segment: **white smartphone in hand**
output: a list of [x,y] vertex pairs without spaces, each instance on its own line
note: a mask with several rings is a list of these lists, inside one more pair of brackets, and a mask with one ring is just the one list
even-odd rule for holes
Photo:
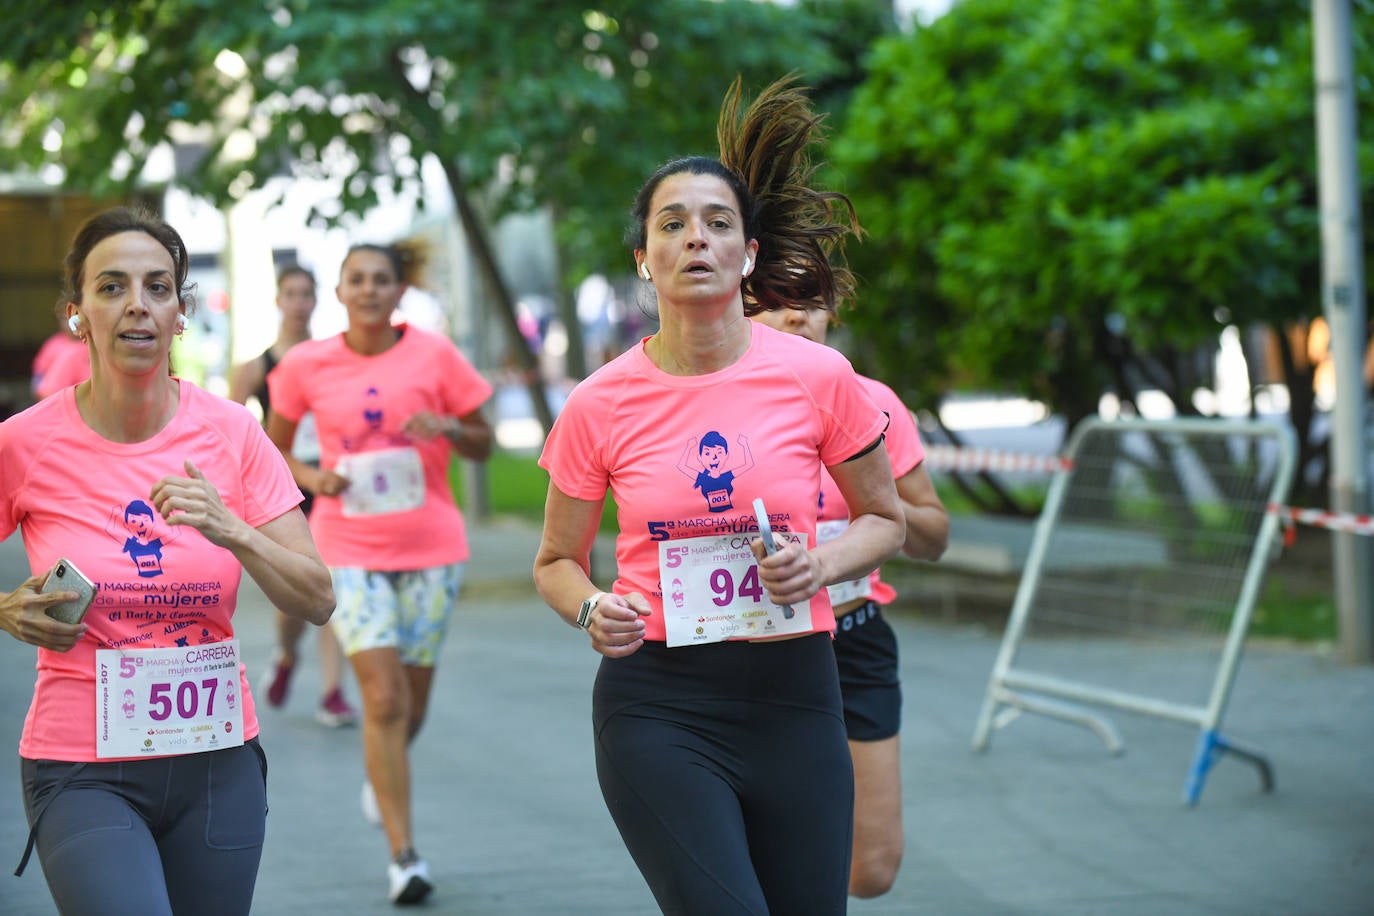
[[45,613],[54,619],[64,623],[73,624],[80,623],[92,603],[99,588],[68,560],[63,557],[54,564],[40,590],[43,594],[66,591],[76,592],[79,596],[77,600],[57,603],[45,609]]
[[[770,555],[777,553],[778,548],[769,523],[768,515],[761,498],[755,498],[752,503],[760,533],[760,537],[764,544],[766,553]],[[785,618],[790,619],[795,616],[795,610],[789,605],[781,605]]]

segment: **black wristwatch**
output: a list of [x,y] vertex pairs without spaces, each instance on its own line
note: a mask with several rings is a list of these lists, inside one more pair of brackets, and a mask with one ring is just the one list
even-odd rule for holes
[[588,626],[591,613],[605,593],[600,592],[596,592],[581,603],[577,616],[576,621],[577,626],[585,630]]

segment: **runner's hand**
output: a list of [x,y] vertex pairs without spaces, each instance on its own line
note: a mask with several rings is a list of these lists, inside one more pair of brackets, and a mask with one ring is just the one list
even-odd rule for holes
[[70,651],[87,632],[85,623],[65,624],[46,615],[45,610],[50,606],[79,597],[75,592],[57,591],[44,594],[40,592],[45,576],[32,576],[9,594],[0,594],[0,628],[21,641],[38,647],[60,652]]
[[312,490],[315,495],[320,496],[335,497],[346,490],[351,483],[350,479],[331,470],[317,469]]
[[421,441],[428,441],[438,436],[451,434],[457,422],[454,418],[436,415],[432,412],[422,410],[410,417],[403,425],[402,432],[413,439]]
[[779,548],[776,554],[768,555],[761,538],[756,537],[751,540],[751,549],[758,562],[760,581],[768,592],[769,600],[780,606],[803,604],[817,593],[824,584],[823,573],[812,552],[779,536]]
[[201,532],[211,543],[228,549],[247,525],[224,506],[217,490],[196,466],[187,459],[184,464],[188,477],[167,476],[156,482],[150,494],[150,501],[168,525],[187,525]]
[[643,643],[645,635],[645,617],[652,613],[650,605],[641,593],[635,592],[624,595],[604,593],[589,617],[587,629],[594,649],[603,655],[612,658],[628,656],[637,651]]

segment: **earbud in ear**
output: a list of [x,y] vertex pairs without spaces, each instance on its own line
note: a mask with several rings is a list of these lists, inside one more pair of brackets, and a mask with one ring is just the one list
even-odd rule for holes
[[72,314],[67,321],[67,326],[73,335],[79,335],[80,331],[80,324],[81,320],[79,314]]
[[741,276],[748,276],[753,261],[747,255],[744,260],[741,272]]
[[651,281],[651,276],[646,264],[640,263],[639,272],[645,281]]
[[176,333],[181,334],[187,329],[188,323],[188,319],[184,313],[178,313],[176,321]]

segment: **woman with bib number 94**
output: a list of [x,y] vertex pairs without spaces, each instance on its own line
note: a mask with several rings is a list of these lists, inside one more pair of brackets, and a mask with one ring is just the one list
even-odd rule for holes
[[[247,914],[250,907],[265,833],[266,761],[257,739],[258,723],[231,621],[242,571],[248,573],[277,608],[318,625],[328,620],[334,604],[328,573],[315,550],[288,469],[249,411],[169,374],[171,341],[186,328],[188,256],[177,231],[152,214],[122,208],[99,213],[78,230],[66,260],[64,301],[69,325],[90,352],[91,376],[0,424],[0,538],[20,528],[34,576],[0,599],[0,628],[38,648],[37,684],[19,745],[31,848],[36,848],[57,909],[65,914]],[[63,623],[44,613],[78,594],[47,581],[53,575],[70,582],[78,570],[99,589],[80,623]]]
[[[592,697],[597,774],[605,801],[632,856],[664,912],[690,914],[843,913],[846,909],[853,789],[831,633],[836,623],[824,587],[867,573],[900,548],[904,530],[883,438],[887,421],[838,352],[750,321],[746,311],[807,297],[833,298],[838,277],[826,255],[856,224],[845,198],[808,187],[810,124],[792,131],[795,97],[752,139],[775,168],[766,196],[752,194],[743,177],[706,156],[671,161],[654,172],[636,198],[630,235],[637,272],[657,293],[661,329],[575,387],[546,443],[541,463],[550,473],[543,538],[533,572],[542,597],[603,655]],[[618,509],[617,579],[603,589],[589,579],[589,553],[608,488]],[[816,497],[823,468],[829,468],[851,511],[851,524],[840,537],[818,545]],[[766,556],[752,504],[761,499],[779,550]],[[726,105],[738,104],[738,82]]]
[[[414,850],[411,826],[411,792],[408,750],[425,717],[438,656],[468,554],[464,522],[449,489],[448,468],[453,453],[481,461],[489,455],[494,433],[480,411],[493,390],[447,338],[390,321],[417,263],[396,246],[356,245],[345,256],[336,295],[347,311],[348,329],[336,337],[297,344],[268,376],[271,405],[267,432],[286,457],[298,484],[316,494],[309,523],[333,578],[339,606],[332,624],[352,665],[363,700],[363,748],[368,780],[362,787],[363,814],[384,828],[391,856],[387,869],[391,902],[405,905],[423,900],[433,888],[427,864]],[[298,421],[308,412],[314,414],[321,452],[319,469],[295,460],[290,453]]]

